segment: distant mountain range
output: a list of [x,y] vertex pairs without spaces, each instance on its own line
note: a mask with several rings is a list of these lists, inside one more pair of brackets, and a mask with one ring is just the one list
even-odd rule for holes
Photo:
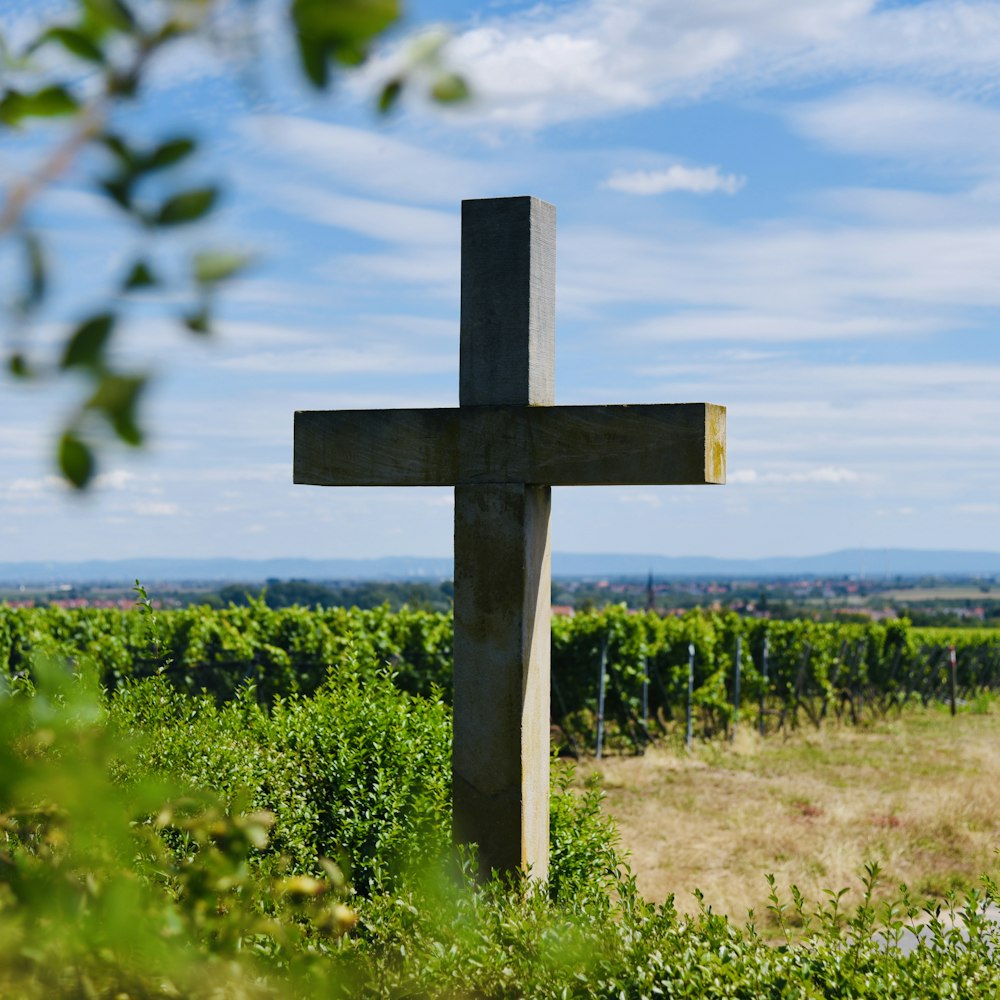
[[[1000,576],[1000,552],[899,549],[850,549],[814,556],[737,559],[626,554],[588,554],[556,553],[553,557],[553,574],[558,577],[588,578],[611,577],[643,577],[651,571],[656,578],[691,577],[733,578],[737,577],[852,576],[876,577],[959,576]],[[139,557],[125,560],[69,562],[0,562],[0,582],[8,585],[113,584],[131,583],[137,578],[145,582],[257,582],[272,579],[302,579],[322,581],[401,580],[443,580],[452,577],[452,559],[431,557],[387,557],[371,559],[326,559],[285,558],[261,560]]]

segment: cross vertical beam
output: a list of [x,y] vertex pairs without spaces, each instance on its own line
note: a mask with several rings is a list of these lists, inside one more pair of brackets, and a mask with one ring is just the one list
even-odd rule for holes
[[[454,584],[455,594],[453,795],[455,839],[479,844],[480,870],[530,868],[534,877],[547,878],[549,828],[550,522],[551,487],[516,483],[455,486]],[[462,207],[460,408],[502,405],[550,406],[554,404],[555,208],[533,197],[464,201]]]

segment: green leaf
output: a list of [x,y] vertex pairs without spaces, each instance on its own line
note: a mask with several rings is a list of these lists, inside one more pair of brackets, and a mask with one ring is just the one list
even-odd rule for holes
[[121,0],[81,0],[86,21],[100,31],[115,30],[122,32],[132,32],[137,26],[136,19],[126,4]]
[[105,313],[90,318],[77,327],[66,346],[61,363],[62,370],[78,367],[97,369],[101,366],[105,349],[116,319],[113,314]]
[[142,162],[142,170],[147,171],[156,170],[171,166],[181,161],[195,151],[196,143],[188,137],[179,137],[163,143],[154,149]]
[[95,465],[92,450],[69,429],[61,437],[58,449],[58,463],[63,476],[77,489],[81,490],[86,487],[93,475]]
[[299,42],[300,55],[306,75],[318,87],[324,87],[328,79],[326,64],[328,57],[349,65],[355,65],[364,60],[369,44],[400,18],[400,6],[398,0],[337,0],[336,4],[327,0],[294,0],[291,13]]
[[343,42],[333,47],[332,52],[337,61],[346,66],[353,68],[361,66],[367,58],[368,52],[366,47],[360,43],[354,42]]
[[0,102],[0,121],[10,125],[16,125],[25,118],[34,117],[51,117],[72,114],[79,110],[79,103],[64,86],[52,85],[32,93],[25,93],[12,89],[7,90]]
[[403,84],[401,80],[397,78],[390,81],[384,86],[380,94],[378,104],[379,111],[384,114],[389,112],[397,103],[403,89]]
[[137,422],[136,412],[138,401],[147,381],[146,376],[132,376],[108,373],[103,376],[94,394],[86,404],[86,408],[102,412],[120,439],[129,445],[136,446],[142,444],[143,434]]
[[121,288],[126,291],[154,286],[158,284],[158,280],[146,260],[140,259],[135,262]]
[[79,58],[92,63],[105,64],[105,57],[103,52],[93,39],[84,32],[70,27],[53,27],[46,31],[35,45],[38,46],[50,41],[56,42],[69,52]]
[[211,318],[207,307],[203,307],[194,312],[183,316],[183,321],[186,327],[192,332],[203,336],[211,333]]
[[433,99],[441,103],[455,103],[467,100],[470,95],[468,85],[460,75],[453,73],[444,73],[436,79],[431,89],[431,95]]
[[99,139],[100,143],[106,147],[120,162],[123,166],[131,170],[135,167],[139,158],[122,137],[114,133],[104,133]]
[[318,89],[322,89],[327,85],[329,76],[327,60],[328,56],[326,47],[315,43],[300,34],[297,39],[300,61],[304,72],[308,80]]
[[98,182],[101,189],[103,189],[114,202],[127,211],[132,211],[132,196],[133,176],[126,174],[114,177],[102,179]]
[[248,266],[251,260],[250,255],[236,252],[209,251],[196,254],[193,260],[193,271],[195,281],[201,285],[211,285],[233,277]]
[[117,412],[111,418],[112,427],[120,440],[132,447],[140,447],[144,440],[144,434],[136,419],[134,412],[130,409]]
[[13,377],[23,379],[31,378],[33,374],[26,358],[23,353],[18,351],[11,354],[7,359],[7,370]]
[[206,187],[182,192],[168,199],[161,207],[154,222],[159,225],[171,225],[184,224],[198,220],[211,211],[218,197],[218,188]]
[[306,0],[294,0],[292,7],[292,18],[299,33],[317,41],[359,43],[367,42],[384,32],[399,19],[401,11],[398,0]]

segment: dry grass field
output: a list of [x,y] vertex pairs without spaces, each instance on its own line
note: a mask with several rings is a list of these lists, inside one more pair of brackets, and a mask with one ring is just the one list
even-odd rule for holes
[[909,710],[903,717],[867,727],[811,729],[761,740],[746,723],[733,743],[700,744],[692,752],[656,746],[640,757],[614,757],[579,765],[578,780],[599,771],[606,794],[605,808],[616,820],[641,890],[648,899],[659,901],[674,892],[678,909],[689,913],[698,907],[691,890],[701,889],[707,905],[742,922],[751,907],[764,919],[768,892],[764,874],[773,872],[786,897],[793,883],[812,901],[824,899],[824,889],[852,888],[845,902],[858,900],[859,875],[866,861],[877,861],[885,871],[884,891],[889,894],[903,881],[921,898],[976,886],[980,873],[997,874],[1000,864],[1000,704],[995,702],[952,718],[945,709]]

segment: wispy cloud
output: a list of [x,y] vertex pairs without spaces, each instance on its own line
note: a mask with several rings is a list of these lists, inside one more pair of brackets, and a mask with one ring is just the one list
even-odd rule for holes
[[320,374],[339,375],[393,373],[402,369],[412,373],[448,372],[455,367],[455,358],[452,353],[438,354],[400,350],[398,344],[382,343],[354,348],[334,345],[328,347],[294,351],[265,351],[216,361],[214,366],[235,371],[271,374]]
[[180,512],[180,508],[177,503],[168,501],[141,501],[134,504],[131,509],[133,513],[142,516],[165,517],[171,517],[176,515]]
[[327,183],[332,179],[354,190],[389,196],[395,200],[455,204],[457,197],[484,196],[509,187],[509,171],[484,160],[443,153],[403,139],[385,129],[363,129],[306,118],[287,116],[250,116],[237,125],[238,130],[259,153],[278,155],[281,159],[293,157],[298,168],[304,167]]
[[990,515],[1000,515],[1000,503],[994,502],[980,502],[976,503],[967,503],[957,505],[955,509],[961,513],[967,514]]
[[667,342],[696,341],[751,341],[757,343],[803,343],[813,341],[838,341],[882,337],[905,338],[935,330],[941,326],[941,321],[917,314],[897,317],[891,315],[871,316],[846,314],[821,316],[791,313],[783,315],[762,311],[742,310],[721,311],[708,310],[683,310],[673,314],[643,321],[628,328],[628,334],[640,339]]
[[984,210],[978,219],[947,220],[914,218],[892,224],[798,219],[734,228],[675,224],[667,237],[640,235],[607,228],[571,229],[562,236],[560,303],[582,313],[637,301],[667,311],[633,327],[646,336],[659,330],[666,337],[684,337],[688,323],[702,335],[710,335],[709,322],[724,336],[780,340],[910,333],[960,328],[976,322],[970,308],[1000,306],[1000,288],[992,262],[1000,257],[1000,216]]
[[994,3],[936,1],[887,8],[871,0],[751,0],[738,4],[720,0],[685,5],[665,0],[580,0],[576,2],[539,4],[515,16],[489,19],[459,34],[449,48],[453,59],[472,79],[479,101],[465,117],[499,126],[535,129],[554,122],[585,119],[672,102],[687,102],[734,92],[760,91],[781,82],[811,81],[865,75],[889,81],[937,79],[951,86],[995,87],[995,67],[1000,61],[1000,11]]
[[880,86],[867,86],[853,89],[817,101],[795,105],[787,112],[792,125],[802,134],[838,152],[907,162],[923,169],[945,169],[962,174],[1000,176],[1000,111],[966,100],[934,94],[923,89]]
[[677,191],[698,194],[708,194],[718,192],[733,195],[745,185],[745,178],[734,174],[721,174],[717,166],[699,167],[688,167],[677,164],[663,170],[637,170],[633,171],[617,170],[605,181],[604,187],[630,194],[645,196]]
[[460,231],[459,213],[395,204],[390,202],[331,194],[326,190],[297,184],[272,187],[271,196],[278,204],[306,219],[343,229],[364,236],[395,244],[442,246],[452,247],[458,243]]
[[727,482],[735,484],[802,484],[807,483],[836,484],[855,483],[861,478],[861,474],[852,469],[828,466],[802,470],[760,472],[751,468],[737,470],[727,475]]

